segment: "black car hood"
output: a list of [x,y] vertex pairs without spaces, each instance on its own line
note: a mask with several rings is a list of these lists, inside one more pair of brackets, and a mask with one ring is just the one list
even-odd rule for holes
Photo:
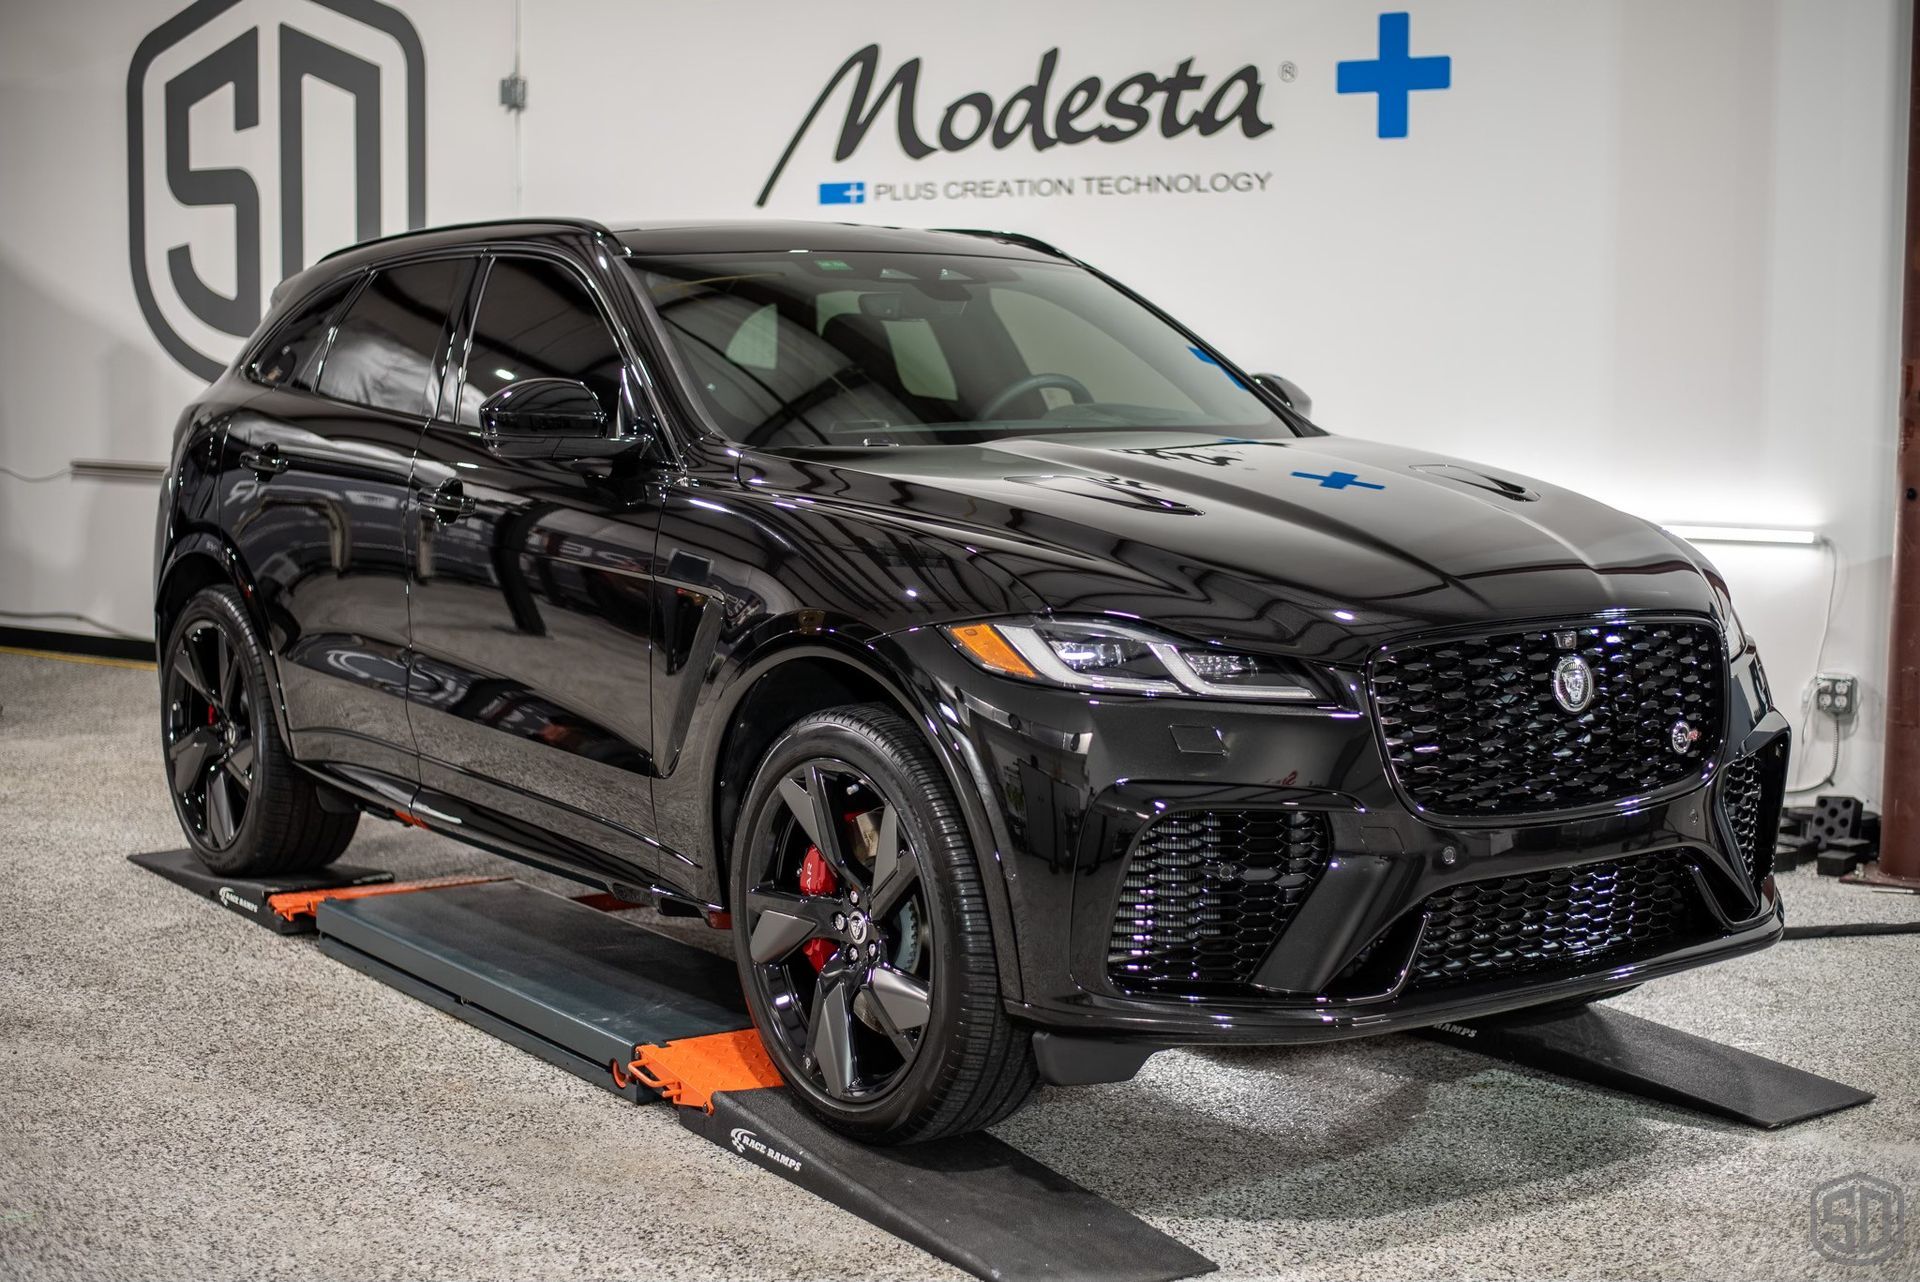
[[1191,635],[1354,659],[1385,637],[1458,624],[1568,616],[1623,609],[1711,613],[1716,589],[1691,549],[1657,527],[1572,492],[1431,452],[1339,437],[1257,440],[1193,432],[1131,432],[1017,438],[986,445],[819,451],[791,458],[812,480],[793,479],[825,501],[880,503],[960,530],[982,558],[1016,578],[1044,607],[1058,613],[1130,614]]

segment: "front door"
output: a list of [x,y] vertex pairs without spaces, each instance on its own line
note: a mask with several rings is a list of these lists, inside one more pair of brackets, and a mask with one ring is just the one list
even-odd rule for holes
[[557,258],[503,255],[492,259],[473,311],[463,375],[422,440],[413,471],[416,529],[411,606],[413,672],[410,708],[421,751],[423,804],[442,794],[479,806],[489,839],[619,881],[662,866],[653,841],[650,674],[652,561],[659,511],[650,480],[634,461],[501,458],[482,444],[478,410],[487,397],[517,381],[558,377],[582,381],[601,399],[609,423],[628,421],[629,367],[585,275]]

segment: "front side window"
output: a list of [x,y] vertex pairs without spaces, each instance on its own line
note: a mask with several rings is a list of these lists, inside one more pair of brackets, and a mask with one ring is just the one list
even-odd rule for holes
[[448,313],[465,291],[473,259],[441,259],[378,270],[342,316],[322,367],[318,389],[324,396],[423,419],[432,414],[437,396],[437,357],[446,339]]
[[1293,429],[1204,349],[1149,310],[1089,271],[1066,264],[971,256],[903,253],[740,253],[627,259],[657,312],[710,419],[728,438],[765,448],[970,443],[1005,437],[1080,431],[1196,429],[1252,436],[1292,436]]
[[312,390],[312,366],[326,343],[334,313],[359,277],[353,275],[319,290],[295,310],[278,328],[265,349],[253,364],[251,372],[256,381],[272,386]]
[[599,399],[611,422],[617,422],[623,363],[612,332],[583,282],[563,265],[547,259],[503,258],[494,261],[486,280],[471,339],[456,421],[468,427],[478,426],[478,407],[491,395],[514,382],[535,378],[562,378],[583,382]]

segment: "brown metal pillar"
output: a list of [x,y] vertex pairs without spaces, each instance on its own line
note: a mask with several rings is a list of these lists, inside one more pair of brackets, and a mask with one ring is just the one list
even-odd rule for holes
[[1883,779],[1881,793],[1882,830],[1878,873],[1883,877],[1920,883],[1920,151],[1920,21],[1915,21],[1909,69],[1910,89],[1901,379],[1896,470],[1897,485]]

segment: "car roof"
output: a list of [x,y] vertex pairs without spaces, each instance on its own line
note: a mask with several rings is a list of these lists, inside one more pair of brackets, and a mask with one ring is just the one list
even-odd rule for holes
[[636,256],[797,251],[935,253],[1047,261],[1073,261],[1062,251],[1040,239],[1016,232],[975,229],[919,229],[850,223],[768,219],[629,223],[613,226],[581,217],[521,217],[444,225],[399,232],[334,250],[304,271],[279,283],[271,298],[275,306],[319,283],[403,255],[580,234],[615,239]]
[[492,220],[410,230],[344,247],[323,258],[337,269],[361,266],[395,254],[530,239],[570,232],[612,237],[637,255],[788,251],[942,253],[1019,258],[1063,258],[1067,255],[1040,239],[1017,232],[964,229],[931,230],[848,223],[773,219],[606,224],[588,219],[547,217]]
[[938,253],[1030,259],[1060,259],[1066,255],[1042,241],[1019,233],[955,229],[932,230],[837,222],[761,219],[630,224],[611,228],[611,233],[638,256],[748,252],[855,252]]

